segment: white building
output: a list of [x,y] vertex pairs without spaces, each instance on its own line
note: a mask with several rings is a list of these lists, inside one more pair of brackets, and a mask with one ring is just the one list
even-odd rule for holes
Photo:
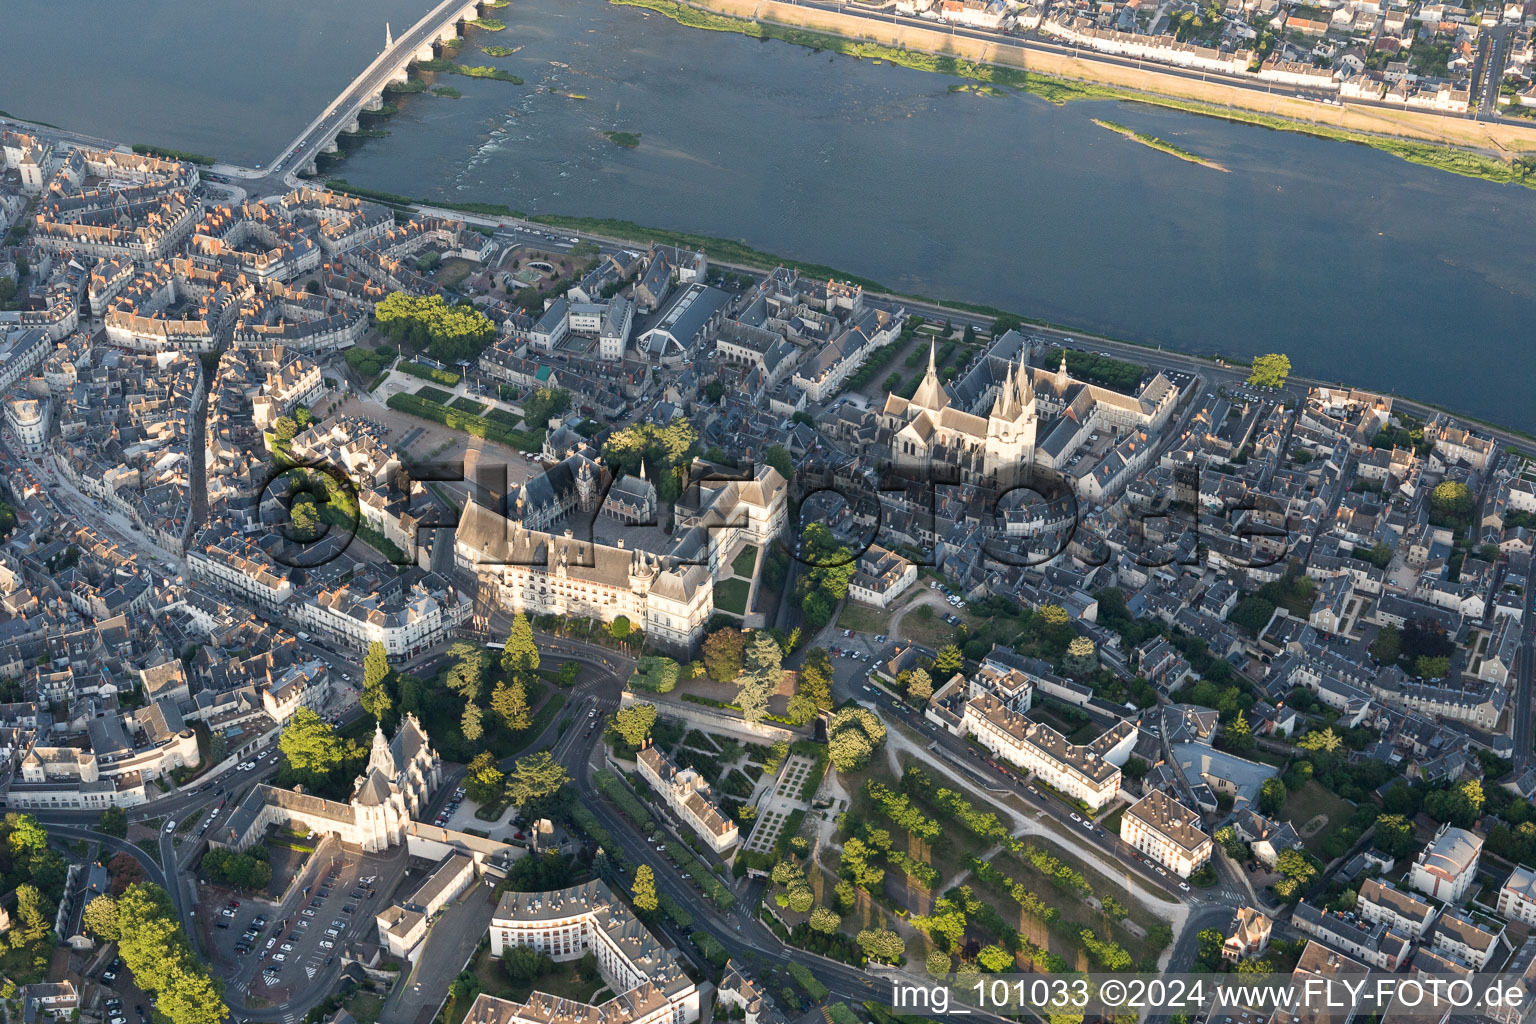
[[1496,908],[1500,914],[1508,919],[1536,926],[1536,871],[1518,864],[1500,889]]
[[595,954],[598,970],[615,996],[598,1005],[583,1004],[534,990],[524,1004],[481,994],[467,1013],[464,1024],[550,1024],[556,1020],[602,1022],[613,1024],[689,1024],[700,1019],[700,992],[665,948],[602,881],[593,881],[566,889],[548,892],[504,892],[490,922],[491,954],[500,958],[509,946],[526,945],[558,962],[578,959],[590,951]]
[[661,795],[674,814],[696,832],[716,854],[723,855],[738,843],[739,837],[737,824],[724,814],[710,798],[708,783],[692,768],[679,769],[657,747],[649,746],[637,752],[636,761],[638,774]]
[[967,700],[960,727],[961,735],[968,734],[994,754],[1038,775],[1041,781],[1069,797],[1080,801],[1094,811],[1112,801],[1120,790],[1121,768],[1135,744],[1136,730],[1130,723],[1121,721],[1088,745],[1071,744],[1053,728],[1024,718],[991,693]]
[[1432,841],[1419,855],[1411,871],[1410,884],[1420,891],[1449,903],[1458,902],[1466,895],[1476,876],[1483,840],[1474,833],[1444,824]]
[[1124,842],[1186,879],[1210,861],[1213,846],[1211,838],[1199,828],[1199,815],[1161,791],[1154,790],[1122,814],[1120,834]]

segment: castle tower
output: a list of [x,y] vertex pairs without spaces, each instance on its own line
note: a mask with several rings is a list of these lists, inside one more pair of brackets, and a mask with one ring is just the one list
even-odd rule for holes
[[577,499],[578,507],[582,512],[591,512],[597,507],[598,491],[596,476],[591,460],[582,459],[578,466],[576,476]]

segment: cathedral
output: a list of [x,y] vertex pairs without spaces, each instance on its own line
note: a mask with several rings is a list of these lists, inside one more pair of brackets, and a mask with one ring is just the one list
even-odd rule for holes
[[209,836],[211,845],[242,851],[260,840],[270,824],[305,827],[316,832],[334,834],[343,842],[361,847],[365,852],[379,852],[406,842],[413,820],[442,782],[441,761],[416,717],[407,713],[392,740],[386,740],[381,727],[376,727],[368,765],[355,782],[352,797],[345,803],[312,795],[299,788],[288,790],[265,784],[255,786],[230,817],[222,830]]
[[1157,431],[1166,424],[1176,407],[1179,391],[1161,372],[1153,373],[1132,396],[1073,378],[1068,372],[1065,351],[1056,370],[1028,366],[1023,338],[1011,331],[1004,334],[964,377],[947,386],[938,379],[935,343],[931,343],[928,371],[910,400],[891,393],[877,420],[897,468],[925,475],[941,465],[956,468],[964,479],[1006,488],[1027,482],[1036,468],[1063,471],[1081,461],[1073,457],[1091,450],[1097,457],[1117,439],[1135,432]]
[[925,376],[911,399],[890,394],[881,417],[894,432],[890,444],[896,464],[905,469],[926,470],[936,463],[953,465],[970,474],[1008,486],[1024,481],[1034,461],[1038,424],[1037,404],[1030,374],[1021,354],[1017,362],[1009,361],[1006,375],[998,383],[989,415],[983,416],[957,406],[937,376],[936,343],[931,343],[929,364]]

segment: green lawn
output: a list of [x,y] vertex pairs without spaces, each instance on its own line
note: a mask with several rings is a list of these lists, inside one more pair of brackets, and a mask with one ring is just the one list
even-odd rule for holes
[[751,583],[745,580],[732,578],[714,584],[714,602],[716,609],[738,615],[744,615]]
[[451,393],[438,388],[427,385],[418,389],[414,394],[421,399],[447,405],[453,397]]
[[[1347,823],[1356,808],[1353,804],[1328,790],[1315,779],[1308,781],[1303,788],[1289,795],[1281,815],[1294,826],[1301,836],[1308,851],[1319,855],[1321,844],[1328,834]],[[1327,818],[1327,824],[1309,837],[1303,830],[1308,822],[1319,814]]]
[[755,565],[758,549],[754,546],[745,546],[732,562],[732,570],[736,575],[745,579],[750,579]]
[[874,634],[880,634],[889,632],[890,615],[888,612],[869,606],[850,601],[845,604],[842,612],[836,624],[838,628],[849,629],[859,632]]

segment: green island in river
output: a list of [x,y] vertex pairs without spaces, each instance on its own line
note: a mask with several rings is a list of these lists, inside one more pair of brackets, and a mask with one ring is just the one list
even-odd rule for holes
[[1228,168],[1158,137],[1136,131],[1119,123],[1093,117],[1093,123],[1142,145],[1185,161],[1214,169],[1226,173],[1230,173]]

